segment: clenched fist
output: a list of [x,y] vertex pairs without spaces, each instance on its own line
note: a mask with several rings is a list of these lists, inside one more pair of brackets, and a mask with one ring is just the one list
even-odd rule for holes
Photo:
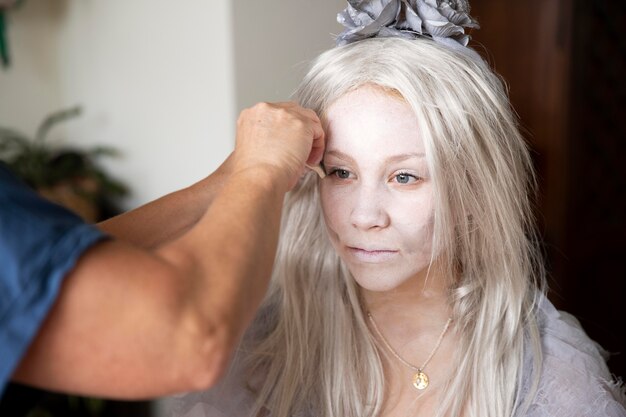
[[305,164],[314,165],[319,164],[323,156],[325,135],[320,120],[314,111],[301,107],[295,102],[283,103],[260,103],[241,112],[237,124],[236,146],[233,156],[233,170],[263,169],[279,181],[284,181],[289,189],[293,187],[305,169]]

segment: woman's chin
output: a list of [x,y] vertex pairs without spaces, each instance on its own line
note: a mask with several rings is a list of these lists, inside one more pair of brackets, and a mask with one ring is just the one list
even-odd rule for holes
[[372,274],[355,273],[354,271],[351,271],[355,281],[362,290],[374,292],[386,292],[395,290],[402,286],[409,278],[407,277],[390,277],[390,275]]

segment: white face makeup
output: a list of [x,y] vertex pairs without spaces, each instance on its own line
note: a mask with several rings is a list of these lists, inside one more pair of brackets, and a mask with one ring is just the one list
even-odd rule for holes
[[322,180],[320,190],[323,211],[331,242],[361,287],[371,291],[386,291],[395,289],[413,279],[424,278],[431,262],[434,212],[432,190],[422,141],[417,132],[418,121],[410,107],[402,100],[374,87],[362,87],[339,98],[327,111],[327,145],[324,162],[328,176]]

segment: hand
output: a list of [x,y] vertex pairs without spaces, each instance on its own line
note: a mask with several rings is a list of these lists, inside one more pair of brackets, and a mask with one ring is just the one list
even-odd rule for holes
[[293,187],[305,169],[305,164],[314,165],[319,164],[323,156],[325,135],[320,121],[316,113],[309,109],[305,109],[293,102],[284,103],[260,103],[241,112],[237,124],[237,137],[233,165],[235,171],[261,167],[269,170],[277,179],[286,180],[289,188]]

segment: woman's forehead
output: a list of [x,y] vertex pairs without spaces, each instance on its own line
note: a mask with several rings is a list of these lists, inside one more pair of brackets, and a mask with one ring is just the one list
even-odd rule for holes
[[328,150],[334,150],[347,154],[367,155],[373,152],[382,157],[399,154],[424,154],[424,148],[419,132],[419,126],[418,121],[411,107],[397,94],[391,95],[385,90],[369,86],[363,86],[344,95],[338,99],[329,107],[326,115],[327,119]]

